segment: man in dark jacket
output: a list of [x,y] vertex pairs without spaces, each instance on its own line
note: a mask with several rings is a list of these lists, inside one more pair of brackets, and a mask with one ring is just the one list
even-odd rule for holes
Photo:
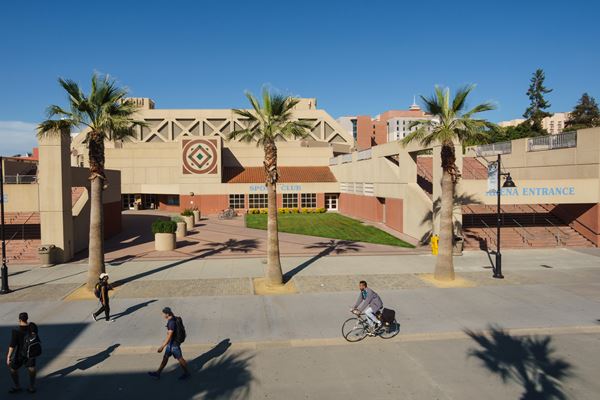
[[18,329],[12,331],[11,340],[7,354],[6,363],[9,369],[11,377],[13,381],[13,386],[9,391],[9,393],[17,393],[22,391],[19,381],[19,376],[18,371],[20,367],[24,366],[28,368],[30,383],[28,390],[29,393],[35,393],[36,363],[36,359],[34,358],[27,359],[23,358],[22,351],[26,336],[29,332],[28,314],[25,312],[19,313],[19,324]]
[[351,311],[355,313],[364,313],[367,317],[367,321],[371,327],[377,329],[381,323],[378,319],[375,314],[383,308],[383,304],[381,299],[378,294],[371,289],[367,287],[367,282],[363,280],[359,284],[360,293],[356,302]]
[[103,311],[105,314],[105,318],[106,322],[113,322],[114,320],[110,318],[110,311],[109,298],[108,291],[112,288],[108,281],[109,277],[107,273],[102,273],[99,277],[99,281],[97,284],[99,287],[99,299],[101,306],[93,315],[94,320],[97,320],[98,315],[100,315]]

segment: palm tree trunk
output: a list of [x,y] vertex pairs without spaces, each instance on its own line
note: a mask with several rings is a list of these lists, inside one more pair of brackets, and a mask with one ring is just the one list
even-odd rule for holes
[[454,155],[454,149],[451,150],[442,148],[442,165],[443,171],[441,185],[440,229],[439,248],[438,255],[436,261],[434,279],[447,281],[455,279],[453,263],[453,208],[455,183],[451,171],[446,167],[451,166],[454,168],[454,160],[452,159]]
[[104,236],[103,233],[103,192],[105,184],[104,163],[104,143],[102,135],[96,134],[90,134],[89,149],[90,171],[91,190],[90,201],[90,223],[89,244],[88,249],[89,253],[88,262],[89,262],[87,288],[92,290],[99,277],[100,273],[105,272],[103,245]]
[[283,278],[280,258],[278,234],[277,213],[277,200],[276,185],[278,180],[277,161],[277,149],[274,142],[265,143],[264,152],[265,150],[265,159],[264,163],[266,175],[266,183],[268,195],[268,211],[267,234],[267,283],[271,286],[283,285]]

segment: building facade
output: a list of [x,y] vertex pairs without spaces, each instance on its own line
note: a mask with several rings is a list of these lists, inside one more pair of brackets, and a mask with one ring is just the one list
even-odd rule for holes
[[[563,133],[565,126],[565,124],[569,117],[569,112],[556,112],[552,116],[544,118],[542,121],[542,127],[550,134],[554,134]],[[519,125],[527,120],[520,118],[522,119],[515,119],[506,121],[502,121],[498,123],[499,126],[504,127],[511,127]]]

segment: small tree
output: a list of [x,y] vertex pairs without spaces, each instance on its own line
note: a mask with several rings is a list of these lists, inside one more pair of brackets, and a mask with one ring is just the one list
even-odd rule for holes
[[106,140],[116,140],[134,134],[134,126],[146,126],[144,122],[134,120],[133,116],[137,110],[135,103],[126,100],[127,91],[117,86],[108,76],[100,77],[95,73],[91,80],[91,90],[89,95],[84,94],[76,82],[66,79],[59,79],[59,83],[69,96],[68,108],[63,108],[57,105],[49,106],[47,112],[49,119],[42,122],[38,125],[38,136],[56,135],[68,132],[73,128],[87,128],[85,142],[88,148],[91,189],[90,208],[89,254],[88,260],[89,264],[87,287],[92,289],[100,273],[105,272],[103,241],[103,192],[108,186],[105,173],[105,151],[104,144]]
[[475,115],[495,108],[492,104],[488,103],[479,104],[466,112],[466,99],[475,86],[471,85],[458,90],[453,100],[450,102],[450,91],[436,86],[434,95],[428,98],[421,96],[425,111],[434,117],[433,119],[416,121],[409,126],[418,128],[403,138],[403,145],[416,141],[427,147],[436,144],[441,144],[441,161],[442,167],[439,245],[439,251],[435,267],[434,278],[440,280],[454,280],[453,255],[453,247],[454,233],[452,216],[454,205],[455,186],[460,176],[460,172],[456,166],[455,143],[471,143],[479,137],[487,136],[487,131],[495,125],[481,119],[473,119]]
[[600,112],[596,100],[587,93],[583,93],[578,103],[570,114],[565,126],[569,130],[574,130],[587,128],[600,126]]
[[552,115],[553,114],[546,111],[544,111],[550,107],[550,103],[545,99],[544,95],[553,91],[544,86],[545,75],[543,69],[537,69],[530,80],[531,84],[526,94],[529,97],[530,105],[522,116],[527,119],[527,121],[533,131],[548,134],[543,128],[542,123],[543,119]]
[[277,149],[276,142],[277,138],[286,139],[305,138],[312,126],[308,121],[293,120],[292,110],[298,104],[299,99],[277,94],[271,94],[265,87],[262,94],[262,105],[251,93],[245,93],[252,107],[252,110],[234,110],[235,113],[245,119],[247,124],[245,128],[231,132],[228,136],[230,140],[238,138],[243,141],[250,142],[254,141],[258,146],[262,146],[264,151],[264,166],[268,199],[267,248],[267,283],[271,286],[277,286],[283,284],[283,278],[280,259],[278,236],[277,215],[276,187],[279,177],[277,165]]

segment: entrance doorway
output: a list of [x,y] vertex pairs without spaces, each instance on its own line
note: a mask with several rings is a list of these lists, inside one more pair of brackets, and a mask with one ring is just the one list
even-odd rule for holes
[[338,208],[339,194],[325,194],[325,206],[327,211],[338,211]]

